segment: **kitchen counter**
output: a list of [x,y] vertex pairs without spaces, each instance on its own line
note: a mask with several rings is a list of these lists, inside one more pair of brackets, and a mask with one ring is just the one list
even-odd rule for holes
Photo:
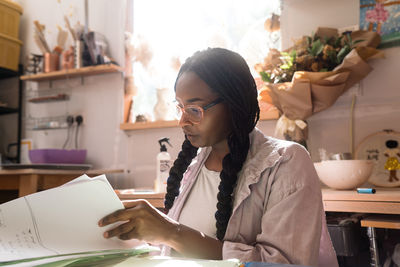
[[86,174],[91,177],[103,174],[116,173],[122,173],[123,169],[110,169],[76,170],[47,169],[39,169],[27,168],[25,169],[4,169],[0,170],[0,190],[18,190],[19,197],[25,196],[39,191],[59,186],[78,177],[83,174]]

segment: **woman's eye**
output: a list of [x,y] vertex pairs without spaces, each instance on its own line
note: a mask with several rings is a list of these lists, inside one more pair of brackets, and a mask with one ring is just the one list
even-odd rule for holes
[[199,108],[193,107],[188,107],[187,109],[186,107],[186,112],[191,114],[194,115],[199,115],[201,112]]

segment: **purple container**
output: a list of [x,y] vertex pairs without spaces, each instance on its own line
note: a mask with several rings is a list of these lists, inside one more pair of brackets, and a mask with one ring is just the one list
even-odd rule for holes
[[34,149],[29,151],[29,157],[32,163],[42,163],[40,164],[48,163],[71,164],[83,164],[86,158],[87,150],[77,150],[55,149]]

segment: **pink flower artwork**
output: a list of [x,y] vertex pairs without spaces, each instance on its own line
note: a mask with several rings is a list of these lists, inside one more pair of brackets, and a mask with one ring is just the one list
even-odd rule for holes
[[389,16],[389,12],[383,8],[385,7],[380,3],[376,3],[375,8],[371,10],[366,11],[366,21],[372,23],[381,23],[385,22],[388,18]]

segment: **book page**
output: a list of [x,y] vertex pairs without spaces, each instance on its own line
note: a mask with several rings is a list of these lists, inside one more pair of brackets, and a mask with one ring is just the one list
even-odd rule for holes
[[39,242],[37,232],[34,224],[27,204],[25,198],[19,198],[0,205],[0,261],[5,261],[22,258],[34,257],[53,254],[53,252],[43,247]]
[[[98,250],[130,248],[138,243],[122,241],[116,238],[107,239],[103,238],[103,231],[116,226],[98,227],[98,221],[105,216],[124,207],[104,175],[92,179],[78,178],[77,182],[40,192],[0,205],[1,214],[0,225],[0,261],[5,261],[25,258],[81,252]],[[28,247],[28,242],[20,242],[22,232],[30,237],[22,240],[31,238],[33,246]],[[11,243],[9,238],[14,238]]]

